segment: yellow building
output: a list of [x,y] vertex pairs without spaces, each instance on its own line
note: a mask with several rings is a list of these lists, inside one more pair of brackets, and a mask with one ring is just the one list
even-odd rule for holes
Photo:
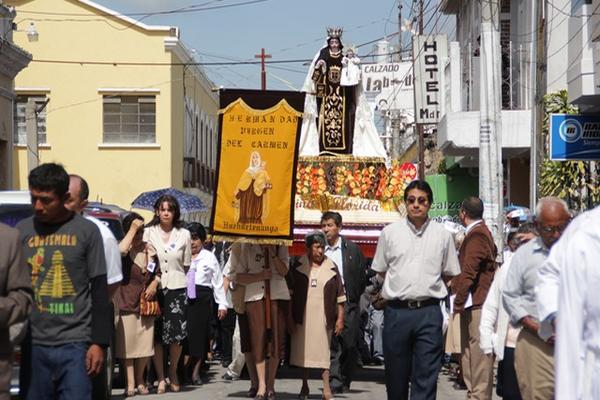
[[33,55],[33,61],[17,77],[15,82],[17,97],[13,184],[14,189],[27,189],[27,152],[37,150],[27,147],[24,111],[28,98],[47,105],[37,116],[39,162],[61,162],[70,173],[76,173],[87,179],[90,185],[90,200],[100,200],[127,208],[140,192],[167,187],[184,188],[199,195],[209,207],[214,179],[218,94],[213,90],[214,85],[194,61],[190,51],[182,44],[177,27],[147,25],[87,0],[9,0],[17,9],[21,26],[34,24],[39,35],[37,42],[28,42],[25,32],[15,32],[14,41]]
[[13,31],[13,21],[15,17],[15,11],[3,5],[0,0],[0,190],[6,190],[12,187],[11,181],[12,175],[12,151],[13,129],[13,113],[15,97],[14,88],[14,79],[18,72],[27,66],[30,60],[31,56],[23,50],[12,43]]

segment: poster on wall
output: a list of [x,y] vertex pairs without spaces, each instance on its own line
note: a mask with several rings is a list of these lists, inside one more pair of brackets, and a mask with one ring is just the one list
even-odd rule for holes
[[414,105],[412,63],[413,62],[398,62],[394,63],[377,63],[373,64],[369,63],[362,65],[362,87],[368,102],[373,110],[385,111],[386,110],[412,110]]
[[211,228],[214,236],[227,240],[239,240],[258,243],[289,244],[293,237],[294,204],[297,158],[304,97],[304,93],[281,91],[236,90],[221,90],[220,97],[219,133],[216,194],[214,198]]

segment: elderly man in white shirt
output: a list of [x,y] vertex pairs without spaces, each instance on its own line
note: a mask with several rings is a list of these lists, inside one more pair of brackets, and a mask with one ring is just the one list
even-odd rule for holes
[[559,266],[559,282],[558,311],[556,317],[556,347],[555,351],[556,399],[571,399],[575,400],[600,399],[600,303],[597,296],[600,291],[600,208],[596,208],[584,218],[590,223],[582,224],[564,244]]
[[515,366],[521,394],[525,400],[536,398],[552,398],[554,391],[554,373],[553,342],[543,340],[538,333],[540,323],[538,319],[535,291],[539,269],[547,259],[550,249],[558,240],[570,221],[570,215],[567,205],[563,200],[553,197],[547,197],[540,199],[536,207],[536,226],[540,236],[518,249],[511,261],[511,269],[506,278],[506,285],[503,292],[503,303],[510,317],[512,323],[523,328],[519,334],[515,350]]
[[[115,291],[118,283],[122,281],[123,277],[122,272],[121,257],[117,241],[114,235],[104,223],[96,218],[86,215],[85,218],[91,221],[99,228],[103,243],[107,269],[107,283],[109,287],[109,297],[111,298]],[[81,214],[88,204],[89,187],[85,179],[78,175],[70,174],[69,192],[70,197],[65,207],[74,212]]]
[[[102,237],[104,253],[106,264],[107,280],[109,300],[113,297],[120,283],[123,279],[121,255],[116,238],[109,228],[101,220],[87,215],[83,215],[86,219],[94,223],[98,228]],[[70,198],[65,204],[66,208],[78,214],[83,214],[84,209],[88,205],[89,189],[87,181],[79,175],[70,174],[69,190]],[[106,372],[109,368],[103,368],[102,373],[92,378],[94,399],[103,398],[105,393]]]

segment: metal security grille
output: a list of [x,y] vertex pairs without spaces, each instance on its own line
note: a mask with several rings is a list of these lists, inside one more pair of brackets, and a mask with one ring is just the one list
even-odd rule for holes
[[103,139],[104,143],[155,143],[156,139],[156,103],[155,96],[110,96],[106,95],[103,99]]
[[[46,102],[46,96],[42,96],[38,95],[34,96],[22,95],[18,95],[15,101],[15,126],[13,138],[15,144],[22,145],[27,145],[27,136],[26,127],[27,123],[26,118],[26,110],[29,97],[35,101],[37,110]],[[47,144],[46,129],[46,110],[45,108],[37,113],[37,122],[38,144]]]

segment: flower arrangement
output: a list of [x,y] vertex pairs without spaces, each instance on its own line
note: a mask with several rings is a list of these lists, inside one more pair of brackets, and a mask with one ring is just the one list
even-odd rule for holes
[[298,165],[297,176],[296,193],[301,196],[313,196],[334,195],[354,197],[376,200],[386,203],[398,204],[402,201],[404,190],[410,181],[416,178],[417,172],[413,163],[401,163],[394,159],[389,167],[382,163],[365,162],[313,161],[300,161]]

